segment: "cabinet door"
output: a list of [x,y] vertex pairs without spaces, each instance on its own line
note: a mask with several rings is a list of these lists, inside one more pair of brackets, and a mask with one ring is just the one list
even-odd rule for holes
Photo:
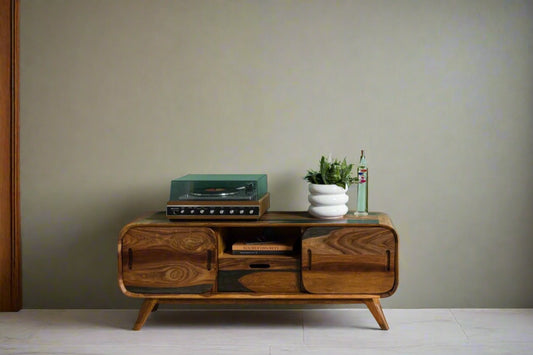
[[204,293],[212,290],[215,284],[217,271],[216,235],[210,228],[195,228],[177,227],[173,228],[157,227],[134,227],[126,232],[122,239],[121,257],[122,261],[122,279],[127,290],[136,293]]
[[305,290],[311,293],[338,293],[375,294],[384,295],[392,293],[396,286],[397,270],[397,242],[395,234],[391,230],[381,227],[352,227],[348,228],[309,228],[302,237],[302,283]]

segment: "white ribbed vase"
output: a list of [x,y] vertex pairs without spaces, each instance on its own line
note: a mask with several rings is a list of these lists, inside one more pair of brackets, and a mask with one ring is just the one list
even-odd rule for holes
[[312,216],[319,218],[331,219],[343,217],[348,211],[347,203],[349,198],[347,194],[346,195],[347,188],[342,188],[337,185],[331,184],[326,185],[316,184],[309,184],[309,193],[308,198],[310,205],[308,211]]

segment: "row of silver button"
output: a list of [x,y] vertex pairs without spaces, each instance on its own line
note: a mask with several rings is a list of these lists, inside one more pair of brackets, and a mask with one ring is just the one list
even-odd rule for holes
[[213,208],[191,207],[169,207],[167,213],[170,215],[248,215],[257,215],[259,211],[257,207],[221,207]]

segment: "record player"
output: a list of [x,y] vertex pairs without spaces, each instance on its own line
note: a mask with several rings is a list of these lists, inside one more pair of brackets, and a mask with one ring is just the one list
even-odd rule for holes
[[167,204],[166,213],[168,219],[259,219],[268,209],[270,204],[269,195],[267,191],[267,175],[263,174],[189,174],[171,181],[170,198]]

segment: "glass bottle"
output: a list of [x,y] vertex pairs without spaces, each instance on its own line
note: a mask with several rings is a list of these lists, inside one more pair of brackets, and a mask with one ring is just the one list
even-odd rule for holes
[[359,164],[357,168],[358,181],[357,198],[357,206],[355,214],[357,216],[364,216],[368,215],[368,169],[365,155],[364,154],[364,150],[361,150],[361,155]]

